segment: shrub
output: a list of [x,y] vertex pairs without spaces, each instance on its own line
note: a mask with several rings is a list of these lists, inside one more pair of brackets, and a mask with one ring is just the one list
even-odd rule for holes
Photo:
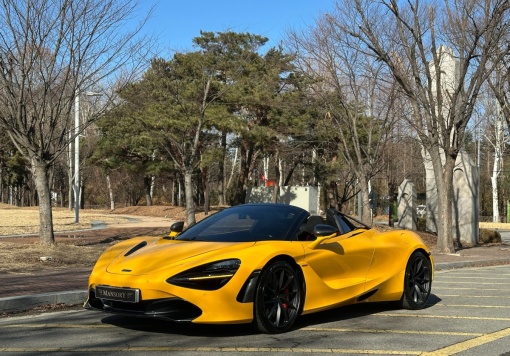
[[426,217],[418,217],[417,220],[417,230],[420,231],[426,231],[426,225],[427,221]]
[[479,232],[479,241],[481,244],[496,243],[500,243],[502,242],[500,233],[496,230],[486,229],[480,229]]

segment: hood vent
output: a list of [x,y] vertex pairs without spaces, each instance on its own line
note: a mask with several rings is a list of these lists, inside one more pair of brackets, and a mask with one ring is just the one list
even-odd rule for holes
[[144,241],[135,246],[127,252],[124,256],[126,257],[132,254],[142,248],[146,246],[148,242]]

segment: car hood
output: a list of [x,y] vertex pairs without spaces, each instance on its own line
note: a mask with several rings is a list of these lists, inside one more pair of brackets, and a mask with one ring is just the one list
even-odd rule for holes
[[188,263],[192,263],[196,260],[201,260],[206,259],[212,254],[220,256],[220,255],[244,249],[255,244],[254,242],[237,243],[217,242],[185,241],[160,241],[152,242],[143,241],[125,250],[111,261],[107,267],[107,272],[117,274],[143,275],[145,274],[154,273]]

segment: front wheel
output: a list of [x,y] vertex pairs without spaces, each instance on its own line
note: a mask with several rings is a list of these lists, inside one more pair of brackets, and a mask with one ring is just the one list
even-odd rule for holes
[[400,301],[401,307],[412,310],[422,309],[426,306],[431,292],[432,276],[432,270],[431,263],[427,256],[422,251],[417,251],[412,254],[407,264],[405,274],[403,295]]
[[302,298],[300,283],[300,279],[295,269],[285,261],[277,261],[268,265],[262,270],[256,292],[254,306],[254,325],[260,332],[267,333],[280,333],[288,331],[294,323],[300,311]]

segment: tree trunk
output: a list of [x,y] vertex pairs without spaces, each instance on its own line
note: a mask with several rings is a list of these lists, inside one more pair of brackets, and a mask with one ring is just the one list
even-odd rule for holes
[[274,160],[275,179],[275,183],[273,189],[272,199],[272,203],[278,203],[280,182],[281,178],[279,161],[280,161],[279,151],[277,148],[275,153]]
[[[73,209],[73,188],[72,190],[73,184],[73,159],[71,145],[70,143],[68,146],[68,207],[71,212]],[[69,132],[69,139],[71,142],[71,132]]]
[[156,178],[153,174],[151,177],[150,189],[151,203],[152,206],[152,198],[154,195],[154,190],[155,186]]
[[177,177],[174,177],[172,180],[171,197],[171,204],[172,206],[176,206],[177,202],[176,197],[177,192],[176,185],[177,185],[176,183]]
[[[283,186],[288,186],[290,183],[290,179],[291,181],[294,172],[300,162],[299,160],[293,160],[292,165],[289,170],[284,181]],[[302,183],[300,184],[304,185],[304,179],[302,179]],[[304,168],[303,170],[303,175],[304,173]]]
[[79,194],[79,201],[80,209],[84,209],[85,207],[85,187],[84,180],[82,179],[80,179]]
[[235,168],[237,164],[239,151],[239,148],[236,148],[234,158],[232,163],[232,167],[228,181],[227,185],[227,189],[230,189],[232,185],[233,180],[235,173]]
[[193,225],[196,223],[195,214],[195,208],[193,196],[192,175],[192,168],[186,168],[184,172],[184,176],[185,184],[184,182],[185,190],[186,212],[186,224],[188,227]]
[[500,222],[500,221],[498,198],[497,176],[497,175],[493,174],[491,178],[492,188],[492,198],[493,218],[493,222]]
[[237,184],[235,188],[235,192],[233,200],[233,205],[243,204],[245,200],[246,194],[246,180],[248,176],[248,167],[247,158],[249,151],[241,144],[239,159],[240,164],[239,167],[239,174]]
[[497,119],[495,132],[494,151],[494,156],[493,169],[491,179],[492,186],[493,218],[493,222],[500,222],[499,207],[498,180],[501,170],[501,160],[504,144],[502,128],[502,120],[498,117]]
[[226,200],[225,191],[225,171],[227,143],[226,136],[227,138],[226,132],[222,132],[221,141],[221,158],[219,162],[218,183],[218,193],[219,205],[221,206],[225,205]]
[[49,186],[48,171],[49,167],[46,163],[38,161],[36,158],[31,158],[31,168],[34,179],[34,181],[38,195],[39,205],[39,219],[40,217],[39,241],[44,244],[49,245],[55,245],[55,239],[53,229],[51,197]]
[[360,187],[361,201],[362,207],[361,211],[362,211],[361,221],[368,225],[372,225],[372,216],[369,201],[369,195],[368,180],[365,176],[361,175],[359,179]]
[[395,187],[395,183],[389,181],[388,186],[388,195],[389,197],[388,202],[389,200],[388,213],[389,217],[388,218],[388,224],[390,227],[394,227],[394,211],[395,193],[394,195]]
[[146,201],[146,205],[148,206],[152,206],[151,186],[152,182],[152,177],[150,176],[144,176],[144,186]]
[[446,155],[444,169],[441,164],[441,159],[436,154],[436,159],[432,158],[437,187],[438,203],[437,247],[440,252],[449,253],[454,253],[455,249],[453,237],[453,173],[456,157],[452,157],[451,155]]
[[3,175],[3,171],[1,167],[0,168],[0,203],[4,203],[4,192]]
[[115,209],[115,204],[113,192],[111,185],[111,182],[109,174],[107,174],[106,177],[107,184],[107,188],[109,193],[110,203],[110,209],[113,210]]
[[204,195],[204,214],[208,216],[209,206],[209,186],[208,175],[208,171],[207,167],[205,167],[201,169],[201,175],[202,179],[201,179],[203,195]]
[[184,183],[183,182],[182,175],[179,175],[178,180],[178,206],[182,207],[183,205],[184,207],[183,200],[183,195],[182,190],[183,192],[183,187]]

